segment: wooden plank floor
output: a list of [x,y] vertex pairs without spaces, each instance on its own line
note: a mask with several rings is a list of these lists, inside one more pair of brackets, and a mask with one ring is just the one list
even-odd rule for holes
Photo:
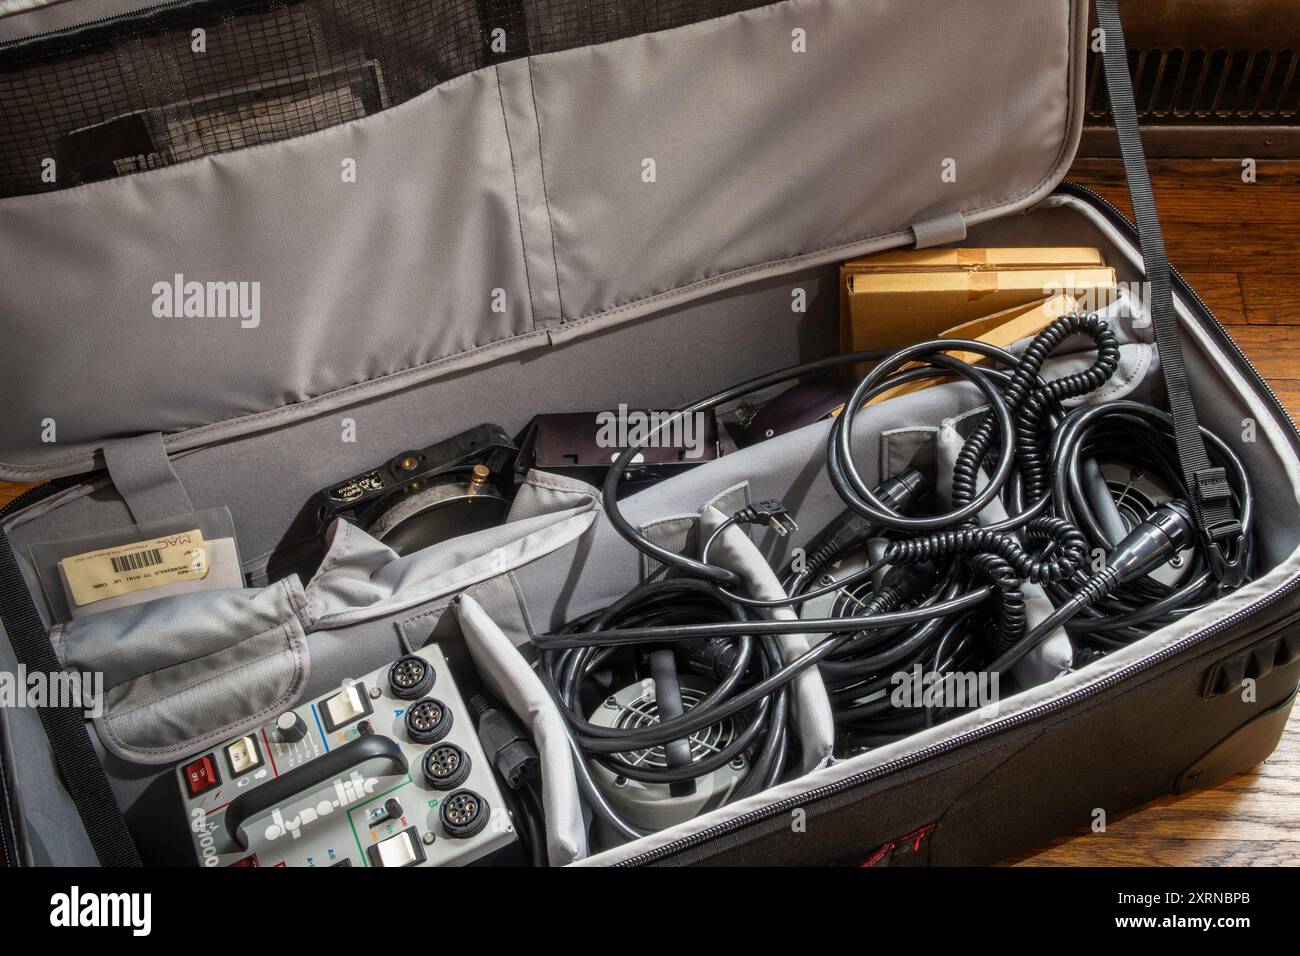
[[[1241,161],[1168,160],[1152,162],[1151,173],[1170,257],[1273,386],[1294,418],[1300,418],[1300,222],[1300,162],[1259,162],[1254,183],[1243,183]],[[1108,823],[1107,832],[1062,838],[1037,852],[1008,863],[1032,866],[1079,865],[1300,865],[1300,712],[1297,708],[1277,750],[1260,766],[1210,789],[1180,797],[1165,797]],[[1088,185],[1131,214],[1122,168],[1118,160],[1077,160],[1068,178]]]
[[[1300,416],[1300,270],[1300,162],[1259,162],[1255,183],[1242,182],[1240,161],[1165,161],[1152,164],[1152,176],[1171,258],[1225,324],[1279,394],[1293,416]],[[1300,711],[1293,718],[1277,751],[1259,767],[1209,790],[1178,798],[1164,798],[1110,822],[1106,833],[1066,837],[1011,863],[1018,865],[1181,865],[1230,864],[1271,866],[1300,864],[1300,820],[1296,812],[1300,795]],[[1077,160],[1069,178],[1093,187],[1128,212],[1129,206],[1120,163],[1112,160]],[[0,483],[0,505],[25,487]]]

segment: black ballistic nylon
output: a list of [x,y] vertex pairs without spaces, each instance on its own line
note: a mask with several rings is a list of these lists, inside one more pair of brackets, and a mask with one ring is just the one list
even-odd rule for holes
[[[173,0],[142,11],[0,45],[0,197],[50,191],[313,132],[397,105],[449,79],[497,62],[600,43],[691,23],[764,5],[763,0]],[[204,30],[205,52],[195,51],[194,30]]]

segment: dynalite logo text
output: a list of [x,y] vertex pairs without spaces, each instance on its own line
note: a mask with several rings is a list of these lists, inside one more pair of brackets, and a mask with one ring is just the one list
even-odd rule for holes
[[275,841],[287,833],[295,840],[301,837],[301,827],[332,813],[337,809],[347,807],[364,799],[372,793],[378,784],[377,778],[363,778],[355,769],[346,780],[336,780],[334,784],[334,799],[322,799],[313,807],[306,807],[287,820],[279,808],[273,811],[271,821],[264,833],[266,841]]

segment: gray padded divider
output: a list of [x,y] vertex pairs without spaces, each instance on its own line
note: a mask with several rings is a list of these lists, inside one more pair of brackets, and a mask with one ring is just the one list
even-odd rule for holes
[[456,614],[470,652],[481,673],[530,731],[539,754],[542,778],[549,860],[552,865],[566,864],[587,855],[586,833],[568,736],[562,717],[538,677],[473,596],[465,595],[455,604]]
[[[826,689],[816,668],[812,666],[799,674],[792,683],[795,721],[801,752],[801,771],[807,773],[823,765],[831,758],[834,742],[834,721]],[[741,528],[733,526],[719,534],[709,555],[710,559],[740,575],[749,596],[763,600],[785,599],[786,593],[773,570]],[[778,637],[784,661],[789,663],[808,651],[810,646],[807,635],[787,634]],[[700,518],[701,531],[707,538],[729,515],[710,504]],[[797,616],[791,607],[763,609],[761,615],[770,619],[792,620]]]
[[307,682],[309,664],[302,615],[304,598],[298,579],[290,578],[264,589],[198,591],[116,609],[56,626],[50,637],[65,668],[102,677],[104,695],[95,721],[103,746],[121,758],[144,764],[170,763],[262,723],[296,700]]
[[[660,518],[640,527],[640,531],[649,540],[659,546],[677,553],[698,553],[701,543],[699,535],[700,513],[696,513]],[[704,505],[703,512],[713,507],[726,514],[731,514],[748,504],[748,486],[742,483],[724,490]],[[668,571],[667,567],[648,555],[642,555],[643,572],[642,580],[648,581],[663,577]]]
[[339,520],[332,526],[330,547],[321,566],[306,587],[306,616],[310,630],[323,630],[388,616],[451,595],[541,558],[581,536],[593,523],[599,495],[589,485],[533,471],[519,492],[511,517],[522,513],[526,517],[401,556],[350,522]]

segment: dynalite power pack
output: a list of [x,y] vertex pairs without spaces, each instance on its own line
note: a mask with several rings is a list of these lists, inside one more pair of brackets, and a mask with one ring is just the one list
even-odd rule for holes
[[511,819],[476,735],[471,714],[436,646],[358,680],[348,681],[328,695],[286,710],[268,723],[184,762],[175,770],[199,861],[206,866],[369,866],[467,865],[515,841]]
[[[0,714],[0,850],[7,864],[418,866],[468,862],[576,864],[990,863],[1155,797],[1206,785],[1262,760],[1279,740],[1300,675],[1300,438],[1272,393],[1197,294],[1165,262],[1132,114],[1115,0],[1098,0],[1116,116],[1140,221],[1136,227],[1097,195],[1065,183],[1084,121],[1090,9],[1085,0],[441,0],[31,0],[0,8],[0,480],[36,485],[0,512],[0,670],[80,674],[102,689],[91,706],[7,707]],[[735,593],[759,601],[843,508],[825,449],[843,427],[824,415],[688,463],[616,502],[580,474],[501,466],[494,520],[398,547],[342,514],[318,529],[320,493],[493,422],[493,447],[508,449],[537,415],[679,407],[786,367],[839,356],[840,263],[891,248],[1094,248],[1133,301],[1107,316],[1109,376],[1099,400],[1175,408],[1182,438],[1204,425],[1250,478],[1252,573],[1196,609],[1086,659],[1035,654],[1003,700],[845,751],[835,745],[826,687],[813,669],[780,699],[790,760],[746,743],[758,711],[727,712],[704,733],[655,742],[654,725],[709,706],[733,667],[783,667],[810,639],[755,640],[738,666],[734,645],[699,642],[679,676],[652,657],[614,680],[596,643],[602,613],[637,586],[681,587],[670,564],[706,549]],[[176,589],[66,621],[54,613],[31,555],[43,546],[185,519],[228,508],[243,587]],[[948,380],[856,412],[849,450],[865,490],[913,467],[931,476],[989,400],[967,382]],[[1195,513],[1163,512],[1218,546],[1243,530],[1215,519],[1241,490],[1212,468],[1194,470]],[[760,638],[793,616],[777,609],[743,619]],[[393,690],[426,668],[436,679],[409,700]],[[558,634],[574,652],[562,669],[541,660]],[[649,741],[613,761],[611,738]],[[1088,361],[1066,341],[1054,369]],[[710,761],[707,786],[692,781],[689,762]],[[458,495],[495,474],[458,474]]]

